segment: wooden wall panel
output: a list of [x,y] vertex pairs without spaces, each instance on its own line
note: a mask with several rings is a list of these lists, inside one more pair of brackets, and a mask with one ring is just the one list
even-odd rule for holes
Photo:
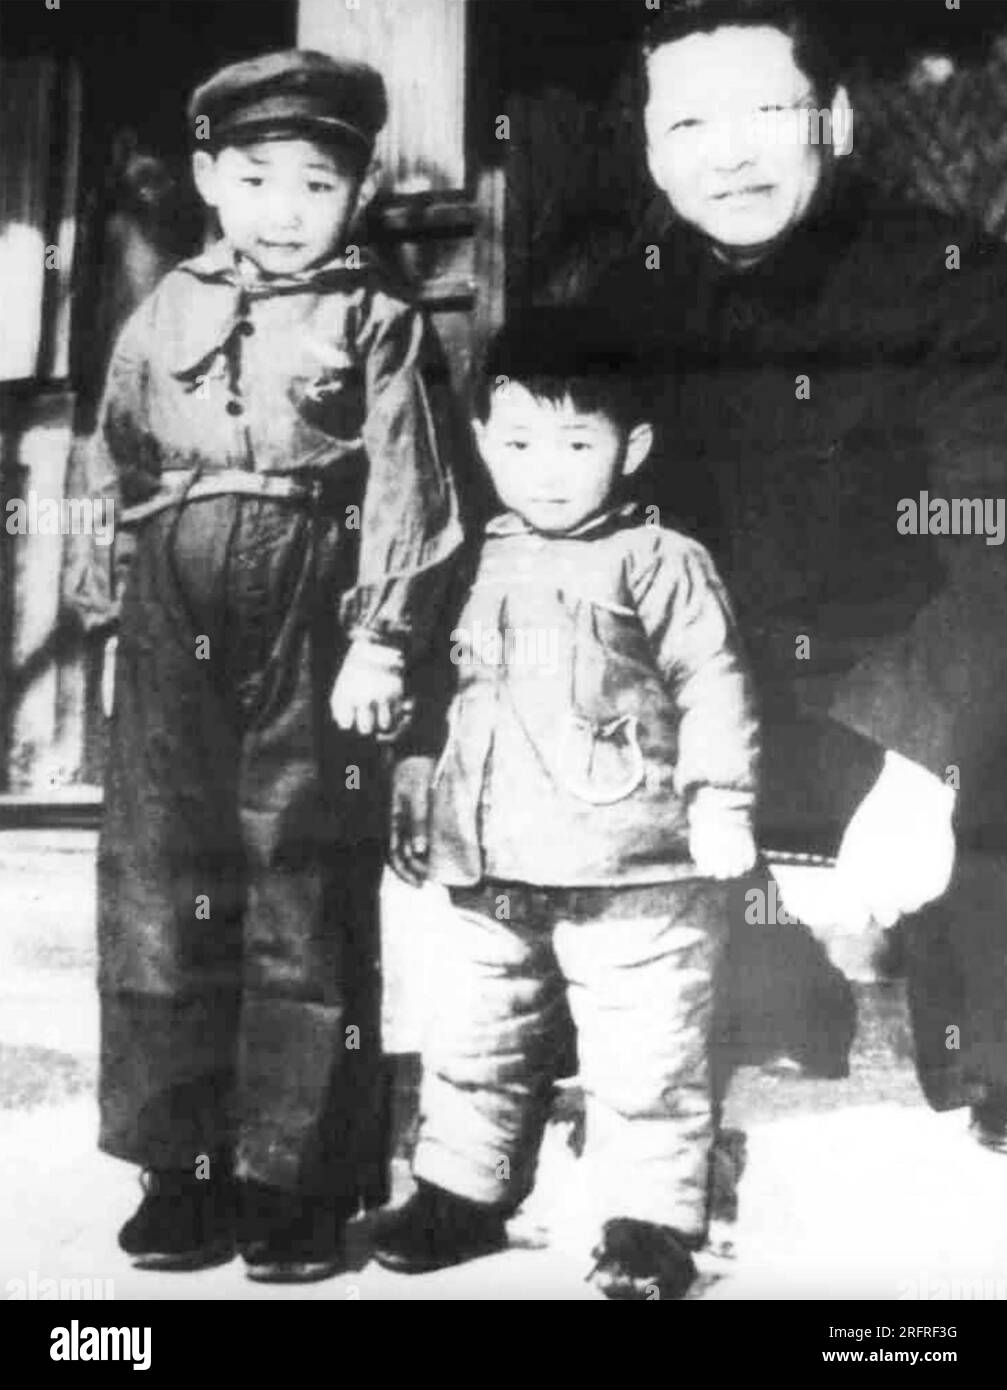
[[464,130],[466,0],[341,0],[300,0],[298,45],[371,63],[381,71],[389,93],[390,117],[376,150],[384,169],[384,183],[402,193],[463,189],[466,182]]

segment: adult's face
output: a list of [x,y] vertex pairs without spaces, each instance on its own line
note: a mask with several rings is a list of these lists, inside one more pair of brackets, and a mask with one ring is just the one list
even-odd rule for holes
[[[724,27],[711,33],[697,33],[658,48],[648,59],[649,96],[645,112],[649,164],[654,181],[664,191],[677,214],[729,254],[760,255],[781,239],[805,217],[823,175],[829,147],[821,142],[821,127],[807,115],[818,105],[812,82],[795,61],[792,40],[780,30],[768,27]],[[845,91],[840,89],[833,104],[833,132],[848,129],[849,107]]]

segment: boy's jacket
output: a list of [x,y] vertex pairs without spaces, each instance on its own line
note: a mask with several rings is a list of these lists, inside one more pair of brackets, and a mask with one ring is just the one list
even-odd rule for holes
[[488,525],[475,581],[451,641],[458,688],[450,710],[447,740],[433,779],[432,875],[448,884],[467,884],[489,877],[547,885],[591,885],[668,880],[696,873],[689,860],[687,813],[691,797],[701,788],[719,789],[725,816],[749,818],[755,793],[757,731],[748,677],[739,654],[729,603],[705,548],[673,531],[643,524],[632,507],[598,517],[572,533],[554,538],[534,532],[511,513]]
[[[242,276],[232,250],[223,242],[171,271],[126,324],[113,355],[87,470],[95,489],[115,498],[118,521],[138,504],[173,504],[179,479],[236,470],[324,479],[328,496],[338,498],[350,541],[359,542],[358,583],[345,599],[343,619],[347,625],[401,640],[412,627],[410,582],[456,550],[460,537],[455,492],[444,455],[452,448],[446,379],[420,312],[386,290],[371,264],[350,270],[341,258],[296,276],[249,284]],[[66,578],[67,598],[91,628],[114,620],[118,607],[113,583],[93,553]]]

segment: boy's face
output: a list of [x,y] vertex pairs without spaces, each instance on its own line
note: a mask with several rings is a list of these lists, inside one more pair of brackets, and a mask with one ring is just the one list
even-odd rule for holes
[[[648,59],[649,97],[645,112],[649,164],[653,178],[680,217],[728,251],[768,249],[802,220],[821,181],[826,157],[821,124],[803,114],[818,109],[812,83],[795,61],[792,39],[778,29],[767,27],[724,27],[711,33],[697,33],[657,48]],[[831,108],[832,130],[838,146],[839,135],[848,131],[851,115],[846,91],[840,87]]]
[[232,245],[268,275],[287,275],[303,271],[336,255],[357,202],[361,178],[339,152],[305,139],[266,139],[248,145],[224,147],[215,157],[205,152],[196,152],[193,165],[196,182],[203,200],[216,209],[224,235]]
[[652,438],[650,425],[638,424],[628,434],[607,415],[579,410],[568,397],[559,403],[538,397],[515,382],[493,391],[487,421],[472,421],[479,450],[502,503],[522,517],[532,528],[543,533],[560,534],[571,531],[605,507],[621,477],[636,470],[648,455]]

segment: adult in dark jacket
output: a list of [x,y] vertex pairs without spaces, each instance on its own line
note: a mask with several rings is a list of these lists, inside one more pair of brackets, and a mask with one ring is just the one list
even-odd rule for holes
[[712,548],[735,601],[760,684],[767,738],[764,839],[838,849],[837,879],[867,918],[889,926],[904,918],[919,1076],[929,1102],[940,1108],[971,1103],[978,1138],[1007,1148],[1007,860],[994,853],[1007,839],[1002,790],[1007,758],[1007,559],[1004,518],[1007,483],[1007,255],[964,223],[921,208],[889,205],[844,170],[853,124],[846,91],[813,29],[813,12],[776,0],[671,0],[648,35],[646,127],[650,171],[677,215],[670,235],[615,271],[599,290],[655,373],[665,442],[645,483],[645,498],[692,525]]

